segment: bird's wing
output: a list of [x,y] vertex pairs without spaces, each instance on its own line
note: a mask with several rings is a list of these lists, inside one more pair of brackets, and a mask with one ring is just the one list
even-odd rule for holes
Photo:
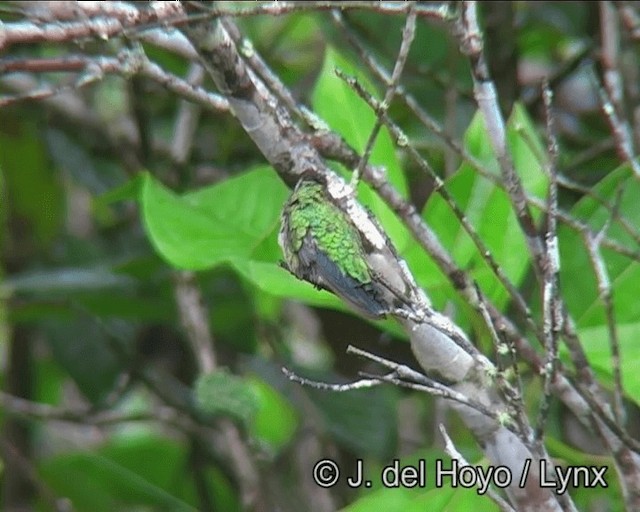
[[390,310],[384,303],[376,297],[375,288],[369,283],[361,284],[353,278],[345,274],[341,270],[317,245],[311,236],[307,234],[298,253],[302,273],[301,277],[319,287],[330,291],[343,299],[364,315],[373,318],[382,318]]

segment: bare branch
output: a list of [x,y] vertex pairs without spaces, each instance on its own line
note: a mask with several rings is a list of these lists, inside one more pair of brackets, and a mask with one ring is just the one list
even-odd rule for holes
[[621,116],[614,104],[609,91],[601,86],[594,74],[593,79],[597,87],[600,99],[602,110],[608,121],[615,141],[618,154],[623,159],[629,164],[636,178],[640,179],[640,165],[637,161],[630,128],[627,122]]
[[548,83],[544,82],[542,95],[545,108],[548,162],[546,168],[549,179],[547,230],[545,236],[545,262],[543,270],[543,296],[542,301],[543,313],[543,327],[546,356],[543,374],[544,379],[542,399],[536,427],[536,439],[542,440],[551,400],[552,385],[556,377],[558,359],[559,335],[562,330],[563,317],[562,312],[563,304],[560,296],[559,283],[560,261],[557,234],[557,209],[558,193],[557,172],[558,144],[555,136],[554,119],[554,114],[552,110],[552,92],[549,88]]
[[383,100],[376,112],[376,119],[362,156],[357,167],[354,171],[351,179],[351,183],[354,188],[358,182],[368,162],[377,136],[382,126],[381,116],[386,113],[393,99],[401,77],[415,34],[416,15],[413,3],[406,20],[402,35],[402,39],[401,46],[394,67],[390,83],[389,83]]
[[0,61],[0,73],[20,71],[49,72],[59,72],[64,71],[80,73],[75,83],[63,86],[51,86],[40,90],[23,92],[17,95],[0,99],[0,107],[19,101],[27,99],[44,99],[65,92],[71,91],[94,83],[107,74],[116,74],[126,78],[137,75],[153,80],[170,91],[186,99],[215,111],[228,111],[229,107],[227,101],[218,95],[211,93],[200,87],[167,72],[151,61],[139,51],[122,50],[117,58],[99,56],[91,57],[76,55],[57,58],[37,59],[21,59]]
[[[456,448],[453,442],[445,429],[444,425],[440,424],[439,429],[445,442],[445,452],[454,460],[460,463],[461,466],[469,466],[469,464],[459,451]],[[517,512],[496,492],[491,488],[487,491],[490,498],[497,504],[501,511],[506,512]]]
[[[625,419],[624,406],[623,401],[624,391],[622,380],[620,353],[620,348],[615,319],[614,299],[613,292],[606,265],[599,249],[599,237],[594,237],[587,235],[583,238],[587,250],[598,285],[599,296],[603,303],[607,322],[609,344],[611,348],[611,359],[614,384],[614,406],[613,408],[615,416],[620,425],[624,425]],[[603,234],[606,230],[606,225],[601,232]]]
[[506,136],[505,123],[499,107],[495,85],[490,78],[483,51],[483,37],[477,22],[476,1],[464,1],[462,9],[462,18],[459,37],[462,52],[469,56],[474,84],[474,94],[479,108],[483,115],[489,136],[501,170],[502,179],[534,262],[534,266],[539,282],[543,273],[544,249],[526,199],[526,195],[520,179],[515,171],[512,159],[506,144]]
[[[443,181],[409,141],[400,128],[390,119],[385,111],[380,111],[380,105],[370,93],[366,91],[356,79],[344,76],[342,73],[338,73],[371,108],[378,113],[380,119],[389,130],[396,140],[399,146],[405,148],[416,164],[433,179],[436,191],[441,195],[473,242],[481,256],[487,263],[501,283],[510,294],[515,304],[534,332],[538,332],[538,328],[534,323],[531,313],[524,299],[504,273],[481,238],[471,224],[462,210],[447,190]],[[469,276],[457,267],[450,256],[444,252],[435,235],[419,217],[421,233],[429,232],[429,236],[421,236],[417,239],[447,274],[451,277],[455,276],[454,287],[463,290],[473,305],[477,304],[481,298],[477,295],[478,288],[473,285]],[[412,224],[414,219],[406,214],[416,211],[408,206],[399,210],[399,215],[408,223]]]

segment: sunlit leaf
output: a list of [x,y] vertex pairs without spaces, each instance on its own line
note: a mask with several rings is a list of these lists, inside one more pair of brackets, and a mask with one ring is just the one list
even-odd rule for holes
[[279,213],[287,193],[286,189],[273,172],[266,168],[260,168],[237,177],[183,196],[177,195],[146,174],[140,192],[140,200],[144,224],[149,238],[160,255],[173,265],[179,268],[198,270],[212,267],[223,262],[247,258],[256,247],[271,233],[279,218]]

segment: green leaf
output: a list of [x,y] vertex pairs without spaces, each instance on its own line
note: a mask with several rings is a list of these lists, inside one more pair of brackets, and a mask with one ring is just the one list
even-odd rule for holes
[[[91,319],[80,317],[76,317],[72,319],[51,319],[41,322],[47,334],[47,340],[56,361],[69,373],[85,396],[94,403],[98,402],[111,391],[118,375],[121,371],[120,362],[110,347],[104,329]],[[128,339],[132,339],[132,332],[127,332]],[[121,328],[123,324],[113,325],[114,328]]]
[[171,264],[179,268],[197,270],[212,267],[219,263],[234,257],[249,256],[251,245],[251,239],[247,234],[233,229],[230,225],[213,216],[203,208],[189,203],[166,188],[150,176],[146,174],[141,190],[140,199],[144,224],[148,235],[157,252]]
[[277,452],[289,442],[296,431],[298,422],[296,410],[273,388],[264,381],[256,377],[250,377],[246,378],[234,375],[224,369],[198,377],[195,387],[195,397],[200,408],[207,413],[228,416],[240,421],[257,441],[266,449],[272,452]]
[[[67,497],[73,504],[74,510],[100,512],[140,509],[188,511],[195,511],[197,500],[192,476],[188,469],[188,455],[183,444],[156,436],[138,435],[115,440],[90,452],[79,452],[59,455],[43,462],[40,471],[46,483],[59,495]],[[233,511],[240,510],[239,505],[229,492],[230,485],[219,471],[206,473],[206,482],[223,509]]]
[[[486,496],[479,496],[473,488],[469,489],[461,488],[455,489],[446,485],[441,488],[425,491],[421,489],[408,489],[403,487],[378,489],[365,495],[340,511],[343,512],[368,512],[372,510],[383,510],[393,512],[422,512],[426,510],[430,512],[464,512],[475,509],[489,512],[498,511],[498,507]],[[433,478],[433,471],[428,471],[427,478]]]
[[[546,149],[533,122],[522,104],[516,103],[507,124],[507,141],[516,171],[522,182],[524,190],[536,197],[545,197],[548,189],[548,177],[543,168],[547,155]],[[532,209],[532,215],[536,218],[541,217],[542,212]]]
[[259,408],[259,400],[253,387],[249,385],[245,379],[230,373],[226,370],[219,370],[214,372],[201,375],[195,383],[195,395],[197,403],[202,410],[213,415],[222,415],[231,417],[246,425],[252,421]]
[[[617,324],[616,327],[618,335],[621,355],[620,362],[625,395],[640,405],[640,372],[638,372],[638,362],[640,358],[640,345],[637,341],[640,337],[640,322],[636,322],[629,324]],[[613,374],[610,343],[609,342],[608,329],[606,325],[579,329],[579,335],[588,359],[598,376],[611,387],[613,383]]]
[[264,381],[256,377],[250,377],[247,382],[252,389],[257,399],[259,406],[250,428],[251,435],[258,440],[263,447],[267,447],[271,451],[277,453],[293,438],[298,426],[298,415],[294,407],[278,392]]
[[135,200],[139,197],[140,191],[145,179],[145,174],[138,174],[133,178],[116,187],[105,192],[95,199],[95,207],[103,207],[109,204],[126,200]]
[[[579,327],[594,327],[607,323],[602,300],[599,296],[596,276],[581,234],[565,225],[560,225],[558,232],[561,261],[561,289],[571,313]],[[624,165],[613,172],[592,188],[592,197],[587,196],[580,200],[571,210],[571,215],[589,225],[595,233],[599,232],[612,215],[594,196],[606,201],[611,205],[616,204],[618,191],[622,191],[618,208],[618,213],[637,234],[640,223],[640,210],[637,205],[640,195],[640,183],[633,176],[628,166]],[[615,318],[618,323],[635,323],[640,316],[640,303],[637,299],[640,280],[640,263],[603,247],[601,252],[608,274],[613,295]],[[606,237],[633,251],[637,251],[637,243],[618,220],[614,220],[606,232]]]
[[415,493],[406,488],[401,487],[390,489],[380,489],[366,494],[349,505],[341,509],[341,512],[369,512],[372,510],[384,510],[388,512],[403,512],[411,510],[411,505],[415,497]]
[[225,180],[211,187],[206,187],[191,193],[186,194],[184,198],[187,203],[208,213],[222,222],[242,231],[252,239],[252,248],[272,233],[275,227],[279,225],[280,213],[289,191],[272,168],[268,166],[259,166],[239,176]]
[[287,193],[286,188],[270,168],[262,167],[237,177],[183,196],[176,195],[147,174],[141,187],[140,200],[144,224],[147,234],[158,253],[171,264],[179,268],[195,270],[210,268],[223,262],[247,258],[260,243],[271,234],[278,222],[279,214]]

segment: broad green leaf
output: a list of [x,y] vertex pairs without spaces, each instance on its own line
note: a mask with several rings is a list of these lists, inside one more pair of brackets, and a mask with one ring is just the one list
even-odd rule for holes
[[184,200],[189,204],[208,213],[212,216],[243,231],[253,239],[252,247],[256,246],[262,239],[271,234],[275,227],[279,225],[280,211],[290,192],[270,166],[260,166],[233,178],[227,179],[213,186],[203,188],[185,195]]
[[273,388],[264,381],[256,377],[243,377],[232,374],[225,370],[221,370],[200,376],[195,385],[195,395],[197,403],[202,410],[211,414],[228,416],[240,421],[263,448],[275,453],[290,441],[296,430],[298,421],[295,409]]
[[249,235],[216,217],[199,205],[194,205],[169,190],[150,176],[146,175],[141,190],[140,198],[143,219],[147,234],[158,253],[171,264],[179,268],[197,270],[212,267],[221,262],[236,257],[246,257],[250,253],[252,240]]
[[259,408],[259,400],[257,394],[244,378],[232,374],[225,370],[218,370],[211,373],[201,375],[194,386],[195,397],[199,407],[204,411],[211,414],[227,416],[239,421],[245,425],[251,424]]
[[[516,103],[508,121],[507,130],[507,141],[516,171],[522,182],[524,188],[528,193],[538,197],[546,197],[548,184],[548,177],[543,168],[547,155],[546,149],[533,122],[522,104]],[[533,209],[532,214],[536,220],[541,217],[541,211]]]
[[[579,327],[593,327],[605,324],[606,320],[602,301],[600,300],[596,276],[583,239],[580,234],[565,225],[560,225],[558,232],[561,261],[561,282],[562,292],[571,313]],[[640,280],[640,263],[606,248],[601,248],[601,254],[605,263],[612,289],[616,322],[621,323],[635,323],[640,316],[640,303],[637,299]],[[640,231],[640,209],[637,204],[640,193],[640,183],[635,179],[627,166],[622,166],[612,173],[592,188],[592,194],[606,201],[611,205],[616,204],[618,190],[622,191],[618,208],[618,215],[624,219],[637,236]],[[585,223],[596,233],[602,229],[611,215],[594,197],[586,196],[577,203],[571,211],[571,215]],[[633,251],[639,250],[637,243],[620,222],[614,220],[605,233],[606,237]]]
[[98,207],[103,207],[112,203],[127,200],[134,200],[138,198],[140,193],[140,189],[145,181],[145,174],[139,174],[116,187],[105,192],[95,199],[95,205]]
[[[597,279],[582,236],[562,223],[558,231],[561,260],[561,273],[560,282],[563,296],[578,327],[578,332],[589,361],[603,380],[611,385],[613,381],[610,345],[605,311],[598,289]],[[635,401],[640,394],[640,375],[637,371],[637,362],[640,357],[637,340],[640,333],[638,321],[640,317],[640,304],[637,299],[640,280],[640,263],[606,248],[601,248],[600,252],[608,274],[613,297],[614,313],[621,354],[621,368],[626,395]],[[600,202],[605,199],[610,205],[618,203],[617,211],[620,218],[625,219],[627,228],[618,220],[613,219],[605,233],[606,237],[623,246],[637,251],[637,243],[627,229],[634,230],[637,238],[640,224],[640,211],[638,201],[640,185],[626,164],[613,172],[592,188],[592,196],[586,196],[575,205],[570,213],[597,233],[609,222],[611,214]],[[622,195],[616,201],[620,190]]]
[[258,408],[250,428],[253,437],[259,441],[262,446],[276,453],[292,439],[298,426],[298,414],[292,405],[277,391],[263,380],[256,377],[250,377],[247,382],[257,398]]
[[384,510],[388,512],[403,512],[412,510],[411,505],[414,499],[416,493],[409,489],[402,487],[390,489],[379,489],[366,494],[347,506],[341,509],[341,512],[369,512],[372,510]]
[[[344,81],[335,74],[336,67],[349,75],[357,77],[360,83],[375,96],[375,90],[368,79],[356,66],[349,62],[333,48],[329,47],[326,51],[324,63],[313,93],[313,103],[314,111],[329,124],[332,129],[343,136],[346,141],[362,155],[375,122],[375,116],[372,111]],[[398,249],[402,250],[409,241],[409,234],[397,217],[368,186],[361,184],[358,190],[358,199],[369,207],[385,228]],[[394,145],[386,128],[382,128],[379,133],[370,158],[370,164],[383,165],[386,169],[388,179],[402,195],[407,196],[407,187],[406,180],[395,153]]]
[[[430,512],[464,512],[475,509],[490,512],[499,510],[496,504],[491,501],[487,496],[479,496],[473,487],[469,489],[461,488],[455,489],[445,484],[443,487],[426,491],[419,488],[411,489],[400,487],[378,489],[365,495],[340,511],[343,512],[368,512],[372,510],[383,510],[393,512],[422,512],[426,510]],[[434,462],[428,461],[432,466],[427,468],[427,479],[433,478],[433,466]]]
[[145,228],[152,243],[161,256],[176,267],[194,270],[209,268],[226,261],[246,259],[265,238],[273,233],[274,226],[278,223],[279,213],[287,193],[286,188],[269,168],[260,168],[240,176],[180,197],[146,174],[139,194]]
[[[87,398],[94,403],[99,401],[111,391],[118,375],[121,371],[121,363],[109,344],[105,330],[94,321],[81,317],[69,319],[49,319],[42,322],[43,328],[46,333],[46,338],[55,359],[70,375]],[[129,329],[123,324],[111,324],[114,329]],[[127,339],[133,339],[133,332],[127,332]]]
[[[350,76],[354,76],[366,90],[376,96],[376,91],[372,84],[357,66],[350,62],[334,48],[328,47],[325,54],[325,59],[312,96],[314,111],[347,141],[354,149],[360,153],[364,151],[375,122],[375,114],[371,109],[341,78],[336,75],[336,68]],[[372,154],[371,163],[385,165],[389,173],[389,179],[402,193],[406,193],[406,184],[397,160],[392,140],[386,129],[382,129],[375,144]]]
[[[40,473],[45,481],[56,493],[71,500],[75,511],[110,512],[114,510],[131,510],[135,509],[156,510],[196,511],[198,502],[192,476],[188,470],[189,462],[185,446],[174,441],[154,436],[145,435],[113,440],[108,444],[88,452],[78,452],[59,455],[46,460],[41,464]],[[224,510],[235,511],[240,510],[239,504],[230,491],[230,485],[219,471],[208,471],[205,476],[207,485]]]
[[[640,372],[638,372],[638,361],[640,361],[640,345],[638,341],[640,337],[640,322],[636,319],[636,323],[626,324],[617,324],[616,327],[618,335],[621,355],[620,360],[625,395],[640,405]],[[608,333],[608,329],[606,325],[584,328],[579,330],[581,342],[591,365],[604,382],[611,386],[613,382],[613,375],[610,343]]]

